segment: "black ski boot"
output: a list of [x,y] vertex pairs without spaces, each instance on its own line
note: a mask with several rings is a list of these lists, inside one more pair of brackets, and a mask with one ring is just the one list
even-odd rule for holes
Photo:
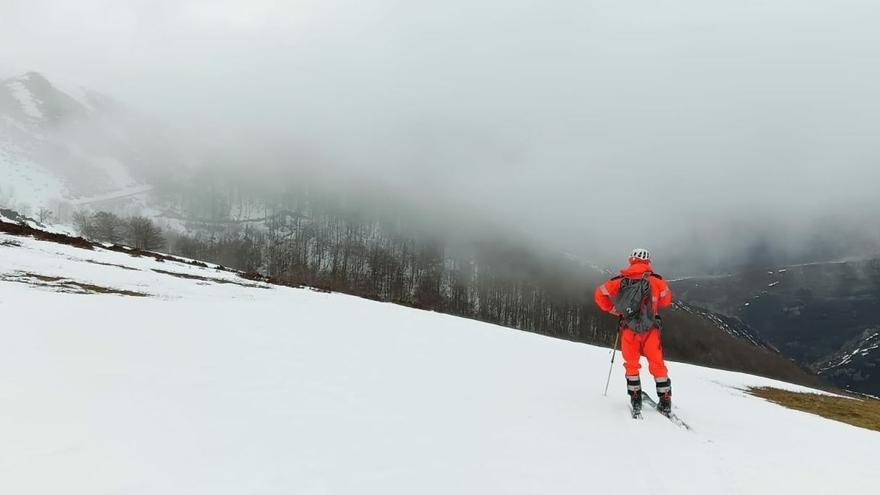
[[667,377],[655,378],[659,401],[658,404],[657,409],[660,413],[668,416],[671,412],[672,405],[671,402],[672,395],[671,388],[671,380]]
[[635,376],[626,376],[628,394],[631,399],[631,406],[633,417],[640,417],[642,406],[642,392],[640,380],[640,376]]

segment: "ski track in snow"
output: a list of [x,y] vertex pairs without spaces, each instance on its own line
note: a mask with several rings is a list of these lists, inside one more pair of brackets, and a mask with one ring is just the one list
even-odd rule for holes
[[70,200],[70,204],[76,207],[116,200],[146,194],[153,190],[153,186],[143,185],[132,185],[117,190],[102,194],[87,197],[83,197]]
[[[0,234],[0,278],[23,273],[66,277],[80,282],[149,293],[151,297],[67,294],[0,280],[0,494],[98,493],[161,494],[375,493],[380,494],[585,494],[590,493],[717,494],[873,492],[879,434],[774,405],[740,391],[748,385],[805,389],[763,378],[669,362],[675,389],[675,412],[694,429],[687,432],[652,410],[645,410],[642,422],[628,417],[623,368],[617,364],[608,398],[601,396],[610,356],[606,349],[554,339],[469,320],[346,296],[283,287],[255,288],[171,277],[153,269],[247,283],[232,273],[99,250],[93,251]],[[1,246],[5,240],[16,240],[21,247]]]

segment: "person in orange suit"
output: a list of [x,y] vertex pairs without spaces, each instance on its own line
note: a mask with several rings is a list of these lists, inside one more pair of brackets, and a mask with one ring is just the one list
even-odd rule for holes
[[620,345],[626,372],[627,388],[635,412],[641,410],[642,392],[639,371],[641,367],[640,358],[643,354],[647,358],[649,371],[654,378],[659,399],[658,405],[661,412],[668,414],[671,410],[671,383],[664,360],[661,342],[661,322],[658,312],[660,308],[669,306],[672,300],[672,293],[663,277],[655,273],[651,265],[651,255],[646,249],[634,249],[629,259],[629,266],[621,270],[619,275],[604,282],[595,290],[595,301],[602,310],[619,317]]

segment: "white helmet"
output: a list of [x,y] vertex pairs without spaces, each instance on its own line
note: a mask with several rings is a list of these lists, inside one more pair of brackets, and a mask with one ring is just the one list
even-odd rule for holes
[[632,251],[631,258],[634,258],[647,261],[651,260],[650,252],[646,249],[637,248]]

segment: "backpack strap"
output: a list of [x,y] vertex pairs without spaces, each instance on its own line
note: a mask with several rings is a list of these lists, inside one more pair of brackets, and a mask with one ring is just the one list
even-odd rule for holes
[[657,318],[658,312],[654,310],[654,305],[658,300],[653,294],[649,279],[652,277],[663,278],[657,275],[652,272],[645,272],[641,279],[648,280],[649,284],[648,289],[648,297],[647,302],[652,314]]

